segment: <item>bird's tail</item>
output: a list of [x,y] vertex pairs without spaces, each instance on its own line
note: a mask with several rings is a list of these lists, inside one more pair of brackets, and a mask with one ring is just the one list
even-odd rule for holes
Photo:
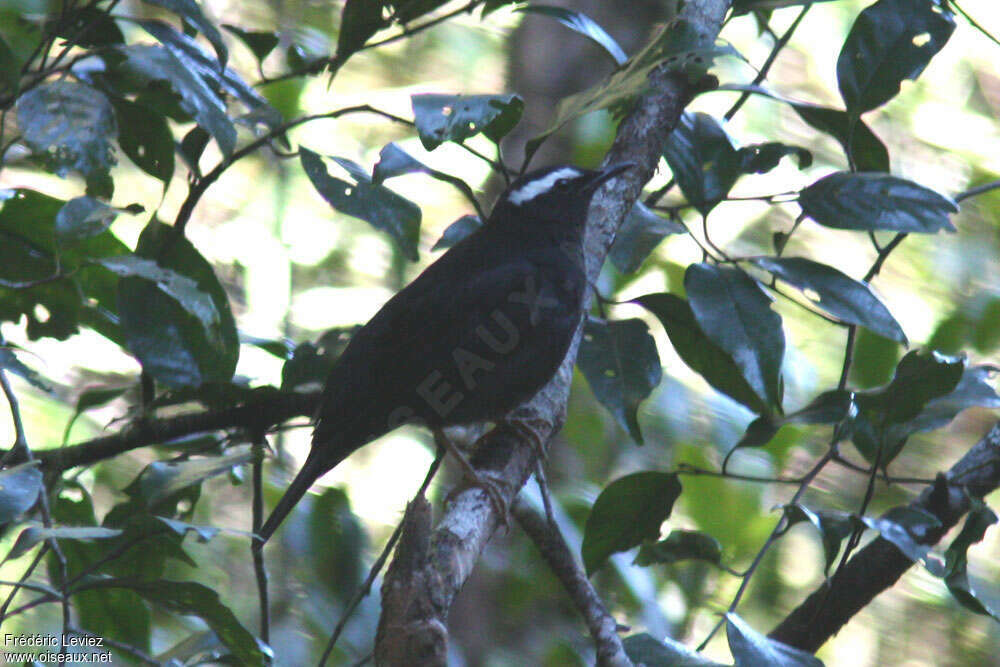
[[254,545],[256,549],[261,549],[279,526],[316,480],[339,463],[345,456],[331,462],[328,457],[323,457],[317,453],[323,449],[314,446],[304,464],[262,527],[257,533],[260,539],[255,541]]

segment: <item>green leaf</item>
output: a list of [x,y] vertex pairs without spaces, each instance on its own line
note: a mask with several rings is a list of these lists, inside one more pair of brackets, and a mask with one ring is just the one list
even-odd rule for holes
[[906,354],[897,366],[893,379],[885,389],[859,394],[857,398],[859,405],[864,409],[878,409],[882,414],[882,422],[888,424],[904,423],[917,418],[929,401],[952,393],[963,377],[966,363],[964,358],[943,356],[933,351],[923,352],[914,350]]
[[181,106],[188,113],[214,138],[225,155],[231,155],[236,143],[236,130],[228,116],[224,102],[198,74],[191,71],[190,63],[183,62],[170,50],[163,46],[132,45],[118,50],[127,58],[121,66],[133,74],[150,81],[166,81],[181,98]]
[[577,364],[587,380],[597,400],[608,409],[619,424],[628,431],[633,439],[639,444],[643,442],[638,420],[638,406],[659,384],[662,378],[662,369],[653,338],[648,331],[648,326],[640,319],[610,321],[587,317],[577,359]]
[[828,574],[830,568],[836,560],[841,544],[845,538],[851,535],[860,522],[853,516],[843,512],[817,512],[797,503],[793,505],[785,505],[784,511],[787,522],[786,530],[797,523],[803,521],[807,521],[813,525],[819,533],[823,544],[825,559],[824,573]]
[[703,216],[708,214],[717,203],[724,199],[740,175],[736,146],[724,129],[709,114],[684,112],[677,126],[669,136],[663,150],[663,155],[685,197]]
[[705,335],[728,354],[734,361],[753,390],[767,405],[780,411],[782,396],[781,366],[784,354],[785,344],[781,317],[770,308],[771,300],[756,281],[741,270],[705,264],[692,264],[685,272],[685,287],[694,316]]
[[54,30],[58,36],[70,40],[77,46],[90,47],[103,47],[125,43],[125,38],[115,20],[108,12],[97,9],[92,6],[84,6],[73,9],[67,8],[63,12],[63,16],[54,19],[46,26],[46,30]]
[[899,232],[934,233],[942,229],[952,232],[956,230],[948,219],[948,215],[958,211],[957,205],[950,199],[913,182],[886,174],[835,172],[817,181],[799,193],[799,203],[804,213],[822,225],[838,229],[855,230],[889,230]]
[[815,105],[800,103],[791,103],[792,107],[805,122],[814,128],[829,134],[840,143],[845,154],[850,156],[849,161],[859,171],[889,172],[890,168],[889,154],[884,144],[864,122],[859,119],[852,120],[851,116],[845,111]]
[[789,257],[760,257],[752,260],[754,264],[802,290],[805,296],[821,308],[844,322],[865,327],[882,336],[907,345],[907,339],[899,324],[884,305],[872,292],[866,283],[856,281],[834,268],[805,258]]
[[612,37],[598,24],[583,13],[556,6],[533,4],[516,8],[515,11],[542,15],[552,18],[572,30],[589,38],[601,46],[612,58],[618,66],[623,66],[628,59],[624,51]]
[[293,391],[301,387],[312,385],[322,387],[331,366],[313,343],[307,341],[296,346],[290,357],[282,367],[281,376],[281,391]]
[[701,376],[714,388],[758,414],[769,412],[767,406],[749,385],[731,356],[707,337],[700,327],[687,301],[670,293],[647,294],[634,300],[655,315],[664,327],[673,346],[684,363]]
[[860,13],[846,39],[837,61],[837,75],[839,88],[848,110],[856,116],[882,105],[897,94],[904,79],[916,80],[934,55],[945,45],[955,27],[953,16],[947,6],[937,0],[880,0]]
[[822,667],[823,663],[812,654],[771,639],[759,633],[749,626],[735,613],[729,612],[725,614],[727,634],[730,650],[737,666],[744,667],[766,666],[770,667]]
[[369,546],[364,527],[352,510],[349,498],[343,490],[336,488],[328,488],[318,497],[314,497],[308,517],[308,532],[309,546],[307,551],[311,569],[332,594],[340,598],[345,598],[360,585],[365,574],[364,557]]
[[121,588],[132,591],[146,600],[167,610],[184,615],[198,616],[213,630],[220,640],[231,652],[236,664],[250,666],[262,666],[269,663],[270,650],[258,642],[256,638],[241,625],[231,610],[220,602],[218,593],[196,582],[163,580],[143,581],[128,579],[90,577],[82,583],[90,589]]
[[720,565],[722,556],[722,548],[719,542],[712,536],[699,531],[679,530],[675,529],[664,539],[653,544],[645,543],[641,545],[634,564],[641,566],[647,566],[655,564],[671,564],[685,560],[694,560],[705,561],[715,565]]
[[586,521],[582,546],[582,557],[588,575],[592,574],[612,554],[633,548],[645,540],[658,538],[661,524],[670,516],[673,505],[681,493],[681,485],[676,473],[640,472],[621,477],[607,486],[596,500]]
[[779,142],[766,142],[742,147],[737,152],[740,172],[744,174],[760,174],[767,173],[777,167],[781,159],[787,156],[794,156],[800,169],[811,166],[813,159],[811,151],[798,146],[784,144]]
[[894,507],[877,519],[862,517],[864,524],[870,528],[878,531],[882,537],[894,545],[906,556],[915,562],[922,562],[927,566],[931,546],[921,543],[926,539],[929,532],[940,527],[941,523],[935,516],[926,511],[912,507]]
[[96,387],[86,389],[81,393],[77,400],[74,412],[67,425],[64,431],[63,442],[64,447],[68,441],[72,427],[81,414],[87,410],[104,405],[124,394],[129,389],[126,387]]
[[0,471],[0,525],[12,522],[33,507],[43,486],[42,474],[38,467],[37,461],[22,464]]
[[840,422],[849,416],[850,412],[857,409],[854,403],[853,392],[846,390],[831,390],[821,394],[803,408],[787,415],[781,419],[781,423],[826,424],[831,424]]
[[927,401],[917,416],[907,424],[910,432],[928,431],[943,427],[949,423],[961,412],[970,407],[981,407],[989,409],[1000,409],[1000,398],[995,390],[987,381],[997,371],[995,366],[976,366],[965,369],[958,383],[951,392]]
[[[190,242],[173,228],[153,219],[142,232],[136,250],[137,258],[112,262],[110,266],[124,275],[119,284],[119,313],[128,348],[153,377],[170,386],[198,386],[207,382],[228,382],[234,372],[239,353],[239,343],[227,296],[210,265]],[[154,267],[140,258],[156,262]]]
[[185,24],[191,26],[202,34],[212,45],[217,55],[219,69],[225,68],[228,58],[228,50],[217,27],[205,17],[199,5],[193,0],[142,0],[147,3],[160,6],[176,14],[182,18]]
[[[18,100],[16,106],[18,126],[28,147],[42,158],[48,168],[64,178],[71,170],[82,174],[90,182],[107,179],[110,168],[116,163],[111,142],[117,132],[113,109],[107,97],[101,92],[85,84],[66,81],[54,81],[44,83],[25,93]],[[110,192],[105,188],[96,193],[110,198]]]
[[156,504],[193,485],[199,484],[207,479],[227,472],[234,467],[244,465],[252,460],[253,456],[250,446],[241,446],[232,449],[229,453],[223,456],[199,458],[176,462],[155,461],[147,466],[125,490],[130,497],[141,501],[148,507]]
[[354,53],[361,49],[369,39],[386,25],[383,15],[383,2],[379,0],[346,0],[341,16],[336,57],[336,62],[341,65]]
[[609,259],[620,272],[627,274],[637,271],[664,237],[670,234],[679,234],[688,232],[683,224],[665,218],[657,214],[637,200],[617,232],[609,253]]
[[474,215],[464,215],[447,227],[442,234],[441,238],[432,246],[431,251],[450,248],[468,236],[479,230],[483,224],[479,217]]
[[715,662],[688,648],[683,644],[668,637],[659,640],[645,633],[625,637],[622,641],[623,648],[634,664],[649,667],[725,667],[720,663]]
[[55,233],[59,243],[71,243],[95,236],[106,230],[117,216],[116,210],[104,203],[91,197],[85,196],[75,198],[65,203],[57,214],[55,220]]
[[990,616],[1000,622],[1000,610],[993,609],[978,595],[970,583],[967,568],[967,550],[971,546],[982,541],[988,528],[998,522],[997,515],[979,499],[972,497],[970,511],[960,533],[948,548],[945,554],[945,582],[953,596],[965,607],[978,614]]
[[112,100],[116,115],[119,132],[118,137],[119,144],[123,151],[134,164],[148,174],[161,181],[167,187],[173,175],[175,163],[173,135],[163,115],[152,113],[146,108],[124,99],[117,98]]
[[380,185],[374,185],[362,169],[351,174],[360,180],[353,184],[330,176],[321,157],[307,148],[300,146],[300,158],[304,171],[320,195],[337,211],[366,221],[376,228],[389,234],[408,259],[415,262],[418,258],[417,247],[421,217],[420,209],[415,204]]
[[226,24],[222,24],[223,28],[235,36],[252,52],[260,64],[273,50],[279,44],[279,38],[274,32],[264,31],[248,31],[234,25]]
[[5,556],[4,560],[17,558],[26,553],[36,545],[51,538],[59,540],[91,540],[108,539],[120,535],[122,531],[98,526],[55,526],[51,527],[37,526],[30,526],[21,532],[9,553]]
[[155,518],[172,530],[177,536],[184,537],[188,533],[193,533],[199,543],[206,543],[215,537],[222,530],[214,526],[199,526],[169,518],[160,516],[156,516]]
[[523,100],[517,95],[465,95],[420,94],[411,96],[415,125],[424,148],[430,152],[447,141],[459,143],[480,133],[485,134],[491,141],[498,142],[520,121],[524,106]]
[[51,393],[53,389],[51,385],[36,371],[24,363],[19,359],[11,348],[7,347],[0,347],[0,368],[17,375],[28,382],[33,386],[47,393]]

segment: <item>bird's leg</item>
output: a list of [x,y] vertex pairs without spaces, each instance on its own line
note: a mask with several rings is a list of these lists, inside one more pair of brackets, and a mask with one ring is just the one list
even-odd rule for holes
[[434,440],[438,447],[446,449],[461,466],[466,477],[485,492],[498,516],[499,520],[504,526],[509,528],[509,506],[503,495],[498,483],[486,477],[474,468],[468,460],[451,439],[446,436],[441,428],[433,428]]
[[540,461],[544,461],[547,457],[546,443],[538,431],[532,424],[534,422],[538,423],[542,421],[539,417],[531,415],[528,409],[519,409],[503,418],[498,424],[508,427],[531,446]]

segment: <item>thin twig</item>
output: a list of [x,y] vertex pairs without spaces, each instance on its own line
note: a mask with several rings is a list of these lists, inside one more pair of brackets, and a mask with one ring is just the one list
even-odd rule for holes
[[250,547],[257,586],[260,615],[260,637],[266,643],[270,643],[269,634],[270,619],[269,612],[268,577],[263,558],[263,550],[256,547],[257,536],[263,523],[262,473],[264,453],[267,443],[264,435],[260,434],[254,439],[253,448],[252,477],[252,533],[250,541]]

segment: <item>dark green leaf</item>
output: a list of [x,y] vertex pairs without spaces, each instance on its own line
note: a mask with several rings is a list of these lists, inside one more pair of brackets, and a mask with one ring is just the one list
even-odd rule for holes
[[781,423],[777,421],[770,415],[763,415],[755,419],[749,423],[743,435],[737,443],[734,448],[753,447],[760,447],[769,443],[774,437],[780,429]]
[[179,146],[180,154],[187,165],[199,178],[201,173],[199,166],[200,159],[211,137],[207,131],[200,126],[196,126],[186,133]]
[[731,612],[725,614],[729,646],[737,667],[822,667],[823,663],[811,654],[770,639],[756,631],[748,625],[735,613]]
[[982,541],[988,528],[998,522],[997,515],[979,499],[972,497],[970,511],[960,533],[948,548],[945,555],[945,582],[953,596],[965,607],[976,613],[990,616],[1000,622],[1000,610],[993,609],[978,595],[970,583],[967,568],[967,550],[971,546]]
[[960,380],[951,392],[930,400],[924,404],[920,413],[907,425],[912,432],[933,430],[947,425],[957,414],[970,407],[976,406],[991,409],[1000,409],[1000,397],[987,381],[996,369],[990,366],[976,366],[965,369]]
[[785,516],[789,527],[801,521],[807,521],[813,525],[819,533],[824,547],[825,563],[825,573],[829,574],[829,569],[836,560],[841,544],[845,538],[852,534],[859,521],[850,514],[839,512],[816,512],[800,504],[784,506]]
[[161,46],[131,45],[119,51],[127,57],[123,67],[143,78],[154,81],[167,81],[181,98],[181,107],[215,138],[224,154],[228,156],[232,153],[236,142],[236,131],[228,116],[224,102],[209,86],[201,76],[191,70],[190,63],[181,62],[173,51]]
[[217,27],[205,17],[198,4],[193,0],[142,0],[147,3],[160,6],[176,14],[182,18],[185,24],[191,26],[203,35],[212,45],[216,53],[220,70],[225,68],[228,58],[228,50]]
[[[421,216],[419,207],[383,186],[363,180],[353,184],[330,176],[321,157],[307,148],[300,147],[300,159],[304,170],[315,188],[328,203],[339,212],[364,220],[390,235],[408,259],[415,262],[418,258],[417,246]],[[363,170],[359,175],[368,178]]]
[[101,47],[124,43],[125,38],[114,19],[107,11],[96,9],[92,6],[85,6],[68,11],[66,15],[54,21],[58,36],[71,40],[76,46],[91,47]]
[[672,234],[687,233],[684,225],[660,216],[637,200],[617,232],[609,253],[609,257],[614,266],[623,273],[632,273],[637,270],[665,236]]
[[952,200],[913,182],[886,174],[835,172],[817,181],[800,192],[799,203],[805,214],[821,224],[832,228],[852,230],[889,230],[899,232],[933,233],[941,230],[956,231],[948,218],[949,214],[957,212],[958,208]]
[[761,174],[769,172],[776,168],[782,158],[788,156],[794,156],[800,169],[810,166],[813,160],[812,152],[799,146],[788,145],[778,142],[768,142],[766,143],[749,145],[741,148],[737,151],[740,172],[746,174]]
[[361,584],[365,573],[364,558],[368,545],[366,533],[358,517],[352,512],[349,499],[343,489],[329,488],[313,501],[309,515],[309,544],[308,552],[312,570],[334,595],[344,598]]
[[188,487],[200,483],[206,479],[227,472],[233,467],[243,465],[251,461],[253,456],[249,446],[242,446],[233,449],[224,456],[200,458],[177,462],[156,461],[146,466],[140,474],[125,490],[132,498],[142,501],[146,506],[152,506]]
[[398,21],[405,24],[446,4],[448,0],[393,0],[391,3],[394,8],[393,18]]
[[415,123],[421,142],[426,150],[430,151],[447,141],[459,143],[481,132],[496,143],[519,122],[524,106],[523,100],[518,95],[465,95],[419,94],[411,97]]
[[64,432],[63,441],[63,446],[67,443],[73,425],[80,415],[87,410],[96,407],[102,406],[124,394],[128,388],[120,387],[111,387],[109,388],[101,387],[85,389],[78,398],[73,415],[68,422]]
[[47,168],[64,177],[72,170],[80,173],[89,180],[107,177],[109,170],[116,162],[111,142],[117,133],[113,109],[107,97],[99,91],[87,85],[68,81],[52,81],[40,85],[21,96],[16,105],[18,124],[26,144],[45,161]]
[[37,462],[28,462],[0,471],[0,525],[8,523],[15,520],[34,505],[42,488],[42,474],[38,467]]
[[633,548],[645,540],[658,538],[661,524],[670,516],[673,505],[681,493],[681,483],[674,473],[649,472],[638,472],[619,478],[607,486],[596,500],[586,521],[582,546],[582,558],[589,576],[612,554]]
[[754,264],[802,290],[805,296],[832,315],[847,323],[865,327],[882,336],[906,345],[907,341],[904,332],[889,311],[871,291],[866,283],[856,281],[833,267],[803,258],[760,257],[753,260]]
[[589,38],[601,46],[614,60],[618,66],[624,65],[629,58],[618,44],[600,25],[584,14],[561,7],[533,4],[519,7],[515,11],[537,14],[552,18],[572,30]]
[[732,357],[708,338],[699,326],[687,301],[670,293],[644,295],[634,300],[654,314],[663,325],[677,353],[690,368],[699,374],[714,388],[758,414],[768,412],[767,407],[746,381]]
[[755,393],[771,407],[780,410],[782,391],[781,368],[785,346],[781,317],[770,308],[771,300],[756,281],[741,270],[705,264],[691,264],[685,274],[685,284],[691,308],[699,325],[709,339],[730,355]]
[[862,520],[869,528],[879,531],[882,537],[898,548],[902,553],[915,562],[924,562],[926,566],[931,546],[922,543],[926,538],[929,532],[940,527],[941,523],[935,516],[923,510],[911,507],[894,507],[877,519],[863,516]]
[[407,153],[394,142],[390,142],[383,147],[379,155],[379,160],[374,167],[371,179],[375,184],[381,184],[387,179],[406,174],[417,173],[430,173],[434,171]]
[[852,409],[856,410],[854,403],[852,392],[845,390],[831,390],[821,394],[802,409],[787,415],[782,419],[782,423],[825,424],[833,424],[841,421],[848,417]]
[[149,581],[109,578],[90,578],[83,583],[86,587],[95,589],[114,588],[123,588],[134,592],[146,600],[167,610],[186,615],[193,615],[200,618],[208,625],[231,652],[236,664],[249,666],[264,665],[269,663],[270,650],[258,643],[257,639],[241,625],[231,610],[222,604],[216,592],[196,582],[160,580]]
[[222,27],[235,36],[251,51],[259,62],[262,62],[273,50],[279,44],[279,38],[274,32],[262,31],[248,31],[234,25],[227,24],[223,24]]
[[965,369],[965,359],[941,355],[935,352],[922,352],[914,350],[906,354],[897,366],[895,374],[887,388],[858,395],[858,402],[862,409],[878,408],[883,416],[880,421],[887,424],[899,424],[917,418],[929,401],[953,393],[963,377]]
[[848,110],[855,116],[884,104],[899,92],[901,82],[905,79],[916,80],[933,56],[944,46],[955,27],[953,16],[947,6],[937,0],[880,0],[860,13],[844,43],[837,62],[837,75],[839,88]]
[[291,356],[282,367],[281,378],[281,391],[291,391],[311,385],[322,387],[330,369],[330,365],[319,352],[318,348],[313,343],[306,341],[295,347]]
[[720,565],[722,554],[722,547],[715,538],[703,532],[675,529],[664,539],[652,544],[648,543],[642,544],[634,562],[640,566],[646,566],[654,564],[670,564],[685,560],[696,560],[705,561],[715,565]]
[[8,347],[0,347],[0,368],[17,375],[25,380],[35,387],[47,393],[52,393],[52,386],[35,370],[22,362],[16,355],[13,350]]
[[343,64],[352,54],[361,49],[370,38],[386,25],[383,15],[383,2],[379,0],[346,0],[341,16],[336,57],[338,63]]
[[740,174],[740,161],[733,142],[723,128],[709,114],[684,112],[676,128],[670,134],[663,150],[663,155],[687,200],[703,215],[707,215],[718,202],[724,199]]
[[638,406],[659,384],[662,378],[662,369],[654,341],[645,323],[638,319],[607,321],[589,317],[586,321],[577,359],[577,365],[583,373],[598,401],[607,408],[622,427],[627,429],[634,440],[641,445],[643,441],[638,421]]
[[85,540],[108,539],[120,535],[122,531],[98,526],[59,526],[47,528],[43,526],[30,526],[21,532],[9,553],[5,556],[5,560],[17,558],[26,553],[36,545],[43,541],[53,538],[60,540],[66,539],[73,540]]
[[[198,386],[207,382],[228,382],[233,374],[239,353],[239,343],[227,296],[210,265],[190,242],[173,228],[153,219],[141,234],[136,250],[137,259],[113,262],[114,268],[130,276],[121,279],[119,287],[119,313],[128,348],[152,376],[170,386]],[[155,261],[155,267],[138,259]],[[156,273],[145,274],[146,268],[155,269]]]
[[172,530],[177,535],[183,537],[189,532],[194,534],[199,543],[206,543],[212,539],[220,532],[219,528],[212,526],[199,526],[161,516],[154,517]]
[[768,11],[779,8],[809,4],[816,2],[827,2],[832,0],[734,0],[732,4],[732,10],[735,16],[741,15],[755,11]]
[[791,103],[792,108],[807,124],[832,136],[841,144],[845,154],[851,156],[849,161],[859,171],[889,172],[890,164],[888,151],[882,142],[863,121],[857,119],[852,122],[850,116],[846,111],[802,103]]
[[122,150],[134,164],[148,174],[163,182],[166,189],[174,171],[174,147],[173,136],[164,116],[153,113],[133,102],[123,99],[112,99],[117,118],[119,131],[118,140]]
[[72,199],[64,204],[57,214],[55,220],[55,231],[58,243],[71,243],[95,236],[106,230],[118,215],[115,209],[100,201],[87,196]]
[[241,331],[240,334],[240,343],[251,345],[263,350],[280,359],[285,360],[290,359],[294,346],[291,341],[287,339],[277,339],[263,338],[252,336]]
[[483,224],[479,217],[474,215],[464,215],[447,227],[444,231],[441,237],[431,248],[432,251],[449,248],[481,228]]
[[721,663],[715,662],[688,648],[683,644],[667,637],[661,641],[645,633],[632,635],[622,640],[623,647],[634,664],[649,667],[724,667]]

